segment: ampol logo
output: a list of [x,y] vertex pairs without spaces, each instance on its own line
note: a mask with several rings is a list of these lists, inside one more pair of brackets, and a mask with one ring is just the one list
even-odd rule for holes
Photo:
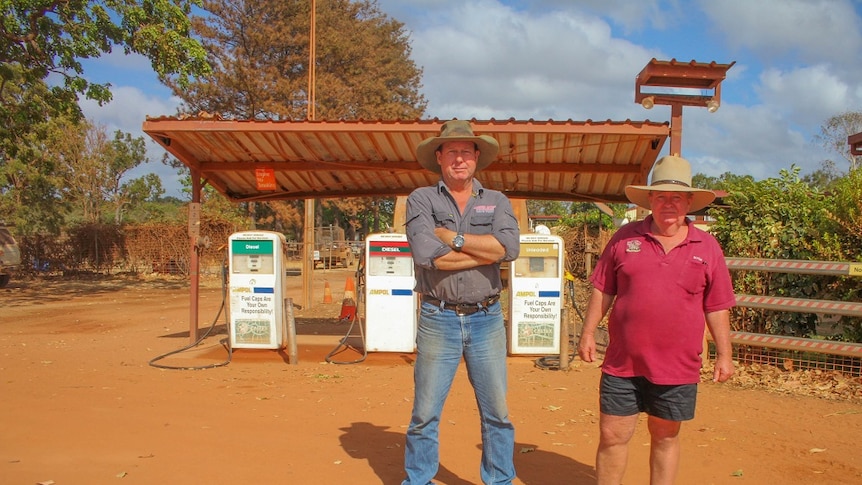
[[517,291],[515,296],[518,297],[535,297],[537,296],[536,292],[532,291]]

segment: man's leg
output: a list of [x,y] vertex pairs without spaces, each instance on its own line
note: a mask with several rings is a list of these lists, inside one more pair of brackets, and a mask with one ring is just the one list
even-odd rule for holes
[[650,481],[651,485],[673,484],[678,470],[680,455],[680,445],[679,434],[681,427],[681,422],[667,420],[653,416],[648,417],[648,427],[651,437],[650,464]]
[[405,467],[406,477],[402,485],[428,485],[437,473],[439,464],[439,425],[443,407],[462,356],[461,323],[452,311],[444,311],[427,303],[423,303],[418,325],[417,342],[417,357],[414,366],[414,400],[411,421],[407,431],[405,453]]
[[511,484],[515,478],[514,457],[514,426],[508,417],[507,396],[507,338],[500,304],[496,303],[486,310],[464,317],[465,357],[469,378],[473,387],[479,409],[482,435],[482,460],[480,474],[484,484]]
[[627,416],[619,416],[600,413],[600,439],[596,459],[597,485],[621,485],[626,468],[628,452],[628,444],[634,433],[638,418],[638,414]]

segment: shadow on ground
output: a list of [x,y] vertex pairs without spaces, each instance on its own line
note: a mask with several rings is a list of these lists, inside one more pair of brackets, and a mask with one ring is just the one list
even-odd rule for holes
[[[404,442],[405,438],[403,432],[390,431],[387,426],[378,426],[368,422],[352,422],[349,426],[338,428],[344,432],[339,438],[341,446],[353,458],[367,461],[369,466],[380,479],[381,484],[399,485],[404,477],[403,464]],[[523,443],[515,443],[515,464],[518,476],[523,483],[533,484],[573,483],[586,484],[595,483],[595,476],[593,467],[558,453],[544,450],[534,445]],[[450,485],[473,485],[471,481],[464,479],[448,468],[444,459],[435,478],[438,482]],[[454,444],[441,443],[441,447],[452,446]]]

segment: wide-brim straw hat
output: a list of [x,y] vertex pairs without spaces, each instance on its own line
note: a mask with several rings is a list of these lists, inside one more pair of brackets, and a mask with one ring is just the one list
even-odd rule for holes
[[435,152],[442,143],[447,142],[467,141],[475,143],[480,153],[477,162],[476,170],[478,171],[485,168],[495,160],[499,151],[499,145],[496,139],[487,135],[475,135],[469,121],[463,120],[451,120],[444,123],[441,128],[441,132],[439,136],[427,138],[419,143],[417,147],[417,162],[428,170],[440,174],[441,168],[437,161]]
[[692,187],[691,167],[688,161],[680,157],[670,155],[662,158],[654,164],[650,185],[646,186],[629,185],[625,187],[625,194],[629,201],[643,208],[650,209],[648,197],[650,192],[683,192],[692,193],[691,207],[689,212],[695,212],[709,205],[716,198],[713,191]]

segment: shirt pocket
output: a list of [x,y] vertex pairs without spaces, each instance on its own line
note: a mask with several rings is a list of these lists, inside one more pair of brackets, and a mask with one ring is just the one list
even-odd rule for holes
[[703,293],[707,284],[707,276],[708,266],[705,262],[697,261],[688,261],[682,269],[676,282],[681,287],[689,293],[693,295]]
[[435,223],[435,227],[444,227],[452,230],[457,231],[456,223],[454,215],[448,212],[442,211],[436,211],[432,213]]
[[470,234],[488,234],[492,233],[493,227],[493,220],[494,216],[492,212],[488,214],[474,214],[470,219],[469,224],[471,228]]

